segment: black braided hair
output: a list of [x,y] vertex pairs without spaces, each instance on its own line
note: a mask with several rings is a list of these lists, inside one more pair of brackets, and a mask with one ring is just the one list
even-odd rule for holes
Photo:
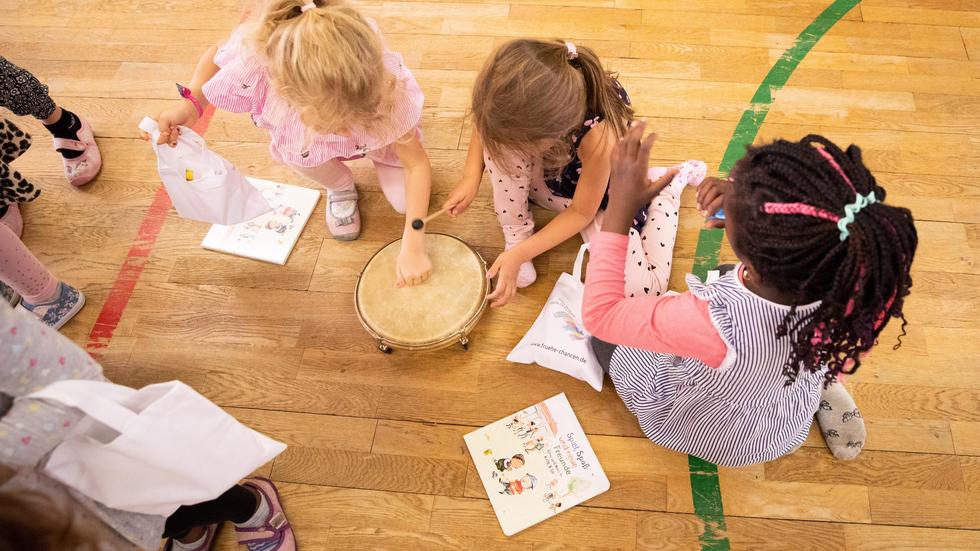
[[[765,283],[794,296],[796,301],[776,331],[778,336],[792,339],[792,352],[782,370],[790,385],[803,368],[812,373],[826,366],[826,385],[840,373],[853,373],[860,367],[862,355],[871,349],[890,317],[902,319],[902,332],[894,348],[899,347],[907,324],[902,308],[912,285],[910,268],[917,245],[917,234],[910,210],[883,204],[886,193],[863,164],[860,148],[852,144],[844,151],[823,136],[810,135],[798,142],[779,140],[761,147],[750,147],[733,172],[735,224],[733,243]],[[769,214],[763,211],[764,202],[803,203],[844,216],[844,207],[856,200],[855,192],[836,168],[816,150],[819,146],[835,160],[861,196],[873,191],[878,202],[865,206],[847,227],[850,236],[842,242],[837,223],[799,214]],[[815,312],[799,316],[796,306],[821,301]]]

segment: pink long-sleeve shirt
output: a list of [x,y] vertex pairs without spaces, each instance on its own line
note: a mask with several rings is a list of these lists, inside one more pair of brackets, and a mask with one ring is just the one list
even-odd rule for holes
[[627,298],[624,293],[625,285],[625,267],[628,249],[628,235],[601,231],[591,242],[590,262],[588,267],[583,305],[584,326],[594,337],[611,343],[698,359],[714,369],[721,366],[728,349],[711,320],[707,302],[688,292],[677,294]]

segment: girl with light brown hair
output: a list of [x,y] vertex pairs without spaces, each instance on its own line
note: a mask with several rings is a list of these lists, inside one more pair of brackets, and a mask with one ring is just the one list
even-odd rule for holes
[[[453,217],[465,211],[477,195],[485,168],[492,184],[495,211],[504,233],[505,249],[489,269],[489,276],[499,278],[490,299],[494,308],[509,303],[518,289],[530,285],[537,278],[532,259],[581,232],[585,241],[600,228],[599,216],[607,203],[611,152],[620,138],[624,136],[634,115],[627,92],[591,49],[560,40],[517,39],[503,45],[490,56],[474,84],[472,103],[473,131],[462,180],[443,205]],[[697,184],[706,174],[703,162],[687,162],[674,171],[652,169],[651,178],[663,177],[674,180],[661,197],[637,214],[634,226],[634,258],[626,274],[631,288],[640,293],[664,292],[676,229],[677,199],[685,183]],[[536,234],[528,201],[559,214]],[[664,264],[657,273],[656,265]]]
[[209,104],[233,112],[248,112],[255,124],[269,132],[271,156],[327,188],[326,223],[333,237],[339,240],[354,240],[360,235],[361,221],[353,175],[343,162],[366,157],[373,161],[382,191],[397,212],[406,214],[402,246],[396,265],[397,285],[416,285],[426,280],[433,267],[424,247],[425,233],[411,228],[411,221],[427,215],[431,182],[431,165],[421,142],[420,126],[423,97],[421,89],[399,54],[387,50],[376,24],[355,10],[332,0],[269,0],[257,19],[234,30],[227,40],[204,53],[187,88],[177,85],[186,100],[160,113],[157,119],[161,132],[159,143],[176,144],[178,126],[194,124]]

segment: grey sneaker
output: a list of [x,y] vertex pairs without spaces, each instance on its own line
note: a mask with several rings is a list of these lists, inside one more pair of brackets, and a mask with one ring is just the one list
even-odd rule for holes
[[59,329],[78,313],[84,305],[85,299],[82,292],[62,282],[58,283],[58,291],[54,299],[44,303],[32,304],[22,299],[21,306],[36,315],[41,321],[55,330]]
[[19,303],[21,298],[19,294],[12,288],[1,281],[0,282],[0,299],[9,303],[12,307],[16,307]]

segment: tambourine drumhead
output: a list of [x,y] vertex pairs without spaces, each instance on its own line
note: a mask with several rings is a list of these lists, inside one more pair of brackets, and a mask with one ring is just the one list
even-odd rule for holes
[[477,252],[456,237],[437,233],[428,233],[426,239],[426,248],[433,265],[433,273],[425,283],[412,287],[396,288],[395,262],[401,246],[401,240],[394,241],[383,248],[369,260],[358,280],[355,292],[358,314],[366,329],[384,342],[396,347],[423,348],[430,345],[436,347],[466,332],[483,311],[488,291],[485,264]]

